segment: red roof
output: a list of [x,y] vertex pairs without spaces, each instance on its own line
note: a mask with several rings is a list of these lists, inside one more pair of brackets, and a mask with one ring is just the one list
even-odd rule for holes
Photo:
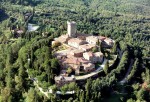
[[107,38],[103,36],[98,36],[98,40],[99,38],[102,42],[103,41]]

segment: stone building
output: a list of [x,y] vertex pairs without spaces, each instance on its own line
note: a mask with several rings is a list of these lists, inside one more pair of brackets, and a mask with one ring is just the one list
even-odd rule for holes
[[98,40],[97,36],[88,36],[87,38],[86,36],[86,40],[89,44],[93,44],[96,45],[98,41]]
[[84,54],[83,52],[83,57],[87,60],[91,61],[93,63],[102,62],[104,57],[103,54],[104,53],[98,52],[95,53],[91,52],[85,52]]
[[55,79],[55,84],[58,86],[62,86],[66,84],[68,84],[72,82],[75,82],[76,81],[74,75],[70,76],[72,77],[60,76],[55,76],[54,81]]
[[83,40],[81,40],[77,38],[73,38],[69,40],[68,41],[68,45],[73,46],[71,47],[79,48],[79,46],[84,44],[87,43]]
[[76,37],[76,22],[72,21],[72,22],[67,21],[67,25],[68,25],[67,29],[67,33],[69,36],[70,37]]

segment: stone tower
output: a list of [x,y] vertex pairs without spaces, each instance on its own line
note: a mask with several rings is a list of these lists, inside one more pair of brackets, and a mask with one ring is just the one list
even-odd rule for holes
[[68,28],[67,29],[67,33],[69,37],[76,37],[76,22],[72,21],[72,22],[67,21]]

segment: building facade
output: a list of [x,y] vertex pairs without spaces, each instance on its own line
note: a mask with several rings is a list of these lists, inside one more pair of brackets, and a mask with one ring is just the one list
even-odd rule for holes
[[93,44],[96,45],[98,41],[98,38],[95,36],[88,36],[87,38],[86,36],[86,40],[89,44]]
[[98,52],[94,53],[92,52],[85,52],[84,54],[83,52],[83,57],[87,60],[92,61],[90,62],[95,63],[100,62],[101,63],[102,62],[104,57],[103,54],[104,53]]

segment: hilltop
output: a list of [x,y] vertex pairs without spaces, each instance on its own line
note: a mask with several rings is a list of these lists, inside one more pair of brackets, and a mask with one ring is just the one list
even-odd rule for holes
[[[70,102],[110,102],[114,101],[117,102],[124,101],[122,102],[150,101],[150,96],[149,92],[150,86],[150,10],[149,12],[150,4],[150,0],[0,0],[0,93],[0,102],[15,102],[13,101],[26,102]],[[73,34],[73,32],[66,36],[68,27],[66,21],[76,21],[71,23],[73,24],[77,22],[75,34],[74,36],[69,36]],[[113,42],[112,47],[102,47],[108,42]],[[97,43],[96,47],[90,44],[92,42]],[[84,51],[90,49],[91,52]],[[99,57],[104,60],[99,61]],[[60,74],[65,75],[61,78]],[[93,62],[97,60],[98,63]],[[61,69],[64,67],[65,70]]]

